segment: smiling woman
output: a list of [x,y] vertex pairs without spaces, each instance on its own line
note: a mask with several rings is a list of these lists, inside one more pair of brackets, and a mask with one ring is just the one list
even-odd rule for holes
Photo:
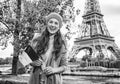
[[58,20],[54,19],[50,19],[48,22],[48,26],[50,27],[47,27],[48,31],[52,33],[53,34],[57,31],[59,30],[59,24]]
[[66,54],[66,49],[67,51],[66,47],[65,40],[64,40],[60,31],[60,30],[62,26],[62,17],[57,13],[53,12],[49,14],[46,18],[46,28],[42,34],[42,35],[38,33],[37,34],[36,36],[35,34],[31,42],[31,46],[35,51],[39,57],[39,59],[35,61],[34,61],[31,63],[30,64],[33,68],[29,82],[29,84],[61,84],[62,82],[61,74],[66,70],[67,63]]

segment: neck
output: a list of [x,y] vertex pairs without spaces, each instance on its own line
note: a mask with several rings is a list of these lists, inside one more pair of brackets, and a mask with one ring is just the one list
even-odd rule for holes
[[53,33],[51,36],[50,34],[50,39],[54,38],[55,35]]
[[53,33],[48,34],[51,36],[52,36],[56,35]]

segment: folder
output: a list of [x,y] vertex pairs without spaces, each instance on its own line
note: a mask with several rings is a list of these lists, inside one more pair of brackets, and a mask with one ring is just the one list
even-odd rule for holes
[[39,57],[32,47],[30,45],[28,46],[27,47],[23,52],[19,54],[19,60],[23,65],[24,66],[25,66],[33,62],[34,61],[39,59]]

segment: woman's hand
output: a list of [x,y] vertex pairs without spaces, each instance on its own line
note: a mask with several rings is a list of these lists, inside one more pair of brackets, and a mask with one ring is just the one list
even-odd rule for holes
[[41,66],[43,62],[41,61],[43,60],[35,60],[37,61],[33,61],[33,62],[29,64],[32,66]]
[[44,70],[44,72],[46,75],[50,75],[55,73],[55,68],[53,68],[49,66],[50,67],[46,67]]
[[44,70],[44,73],[47,75],[56,74],[63,73],[65,71],[65,67],[67,66],[63,66],[54,68],[49,66],[50,67],[46,67]]

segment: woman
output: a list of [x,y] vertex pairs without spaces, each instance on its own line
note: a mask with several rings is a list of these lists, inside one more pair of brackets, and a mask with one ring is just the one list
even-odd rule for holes
[[39,55],[39,60],[37,60],[30,64],[33,66],[33,70],[30,78],[29,84],[62,84],[61,75],[61,73],[65,71],[67,64],[66,58],[65,56],[66,52],[66,48],[65,43],[63,39],[61,34],[60,29],[62,26],[62,18],[59,14],[55,13],[50,13],[52,14],[49,14],[46,18],[47,27],[43,33],[42,34],[41,36],[39,33],[38,33],[34,35],[31,45],[34,50],[36,51],[37,55]]

